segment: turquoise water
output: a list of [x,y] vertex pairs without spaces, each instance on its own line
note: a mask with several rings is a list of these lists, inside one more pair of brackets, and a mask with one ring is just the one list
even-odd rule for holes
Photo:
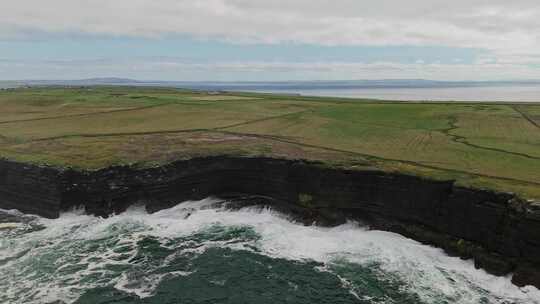
[[23,215],[13,211],[3,211],[0,217],[0,296],[0,303],[406,303],[540,303],[540,291],[532,287],[518,288],[512,285],[509,278],[494,277],[474,268],[471,262],[447,256],[441,251],[392,233],[366,230],[356,222],[333,228],[307,227],[293,223],[285,216],[267,209],[253,208],[231,211],[216,206],[216,200],[208,199],[197,202],[187,202],[170,209],[149,215],[140,207],[106,219],[85,215],[78,211],[63,214],[59,219],[53,220]]

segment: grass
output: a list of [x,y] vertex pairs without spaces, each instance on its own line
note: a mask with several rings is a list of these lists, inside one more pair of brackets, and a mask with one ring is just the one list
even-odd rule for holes
[[454,179],[460,185],[515,192],[526,198],[540,200],[540,104],[507,104],[390,102],[246,93],[232,93],[212,94],[163,88],[92,87],[88,88],[37,88],[0,91],[0,156],[27,162],[92,169],[118,164],[154,165],[195,156],[226,154],[255,155],[318,160],[330,165],[357,168],[374,168],[387,171],[396,171],[437,179]]

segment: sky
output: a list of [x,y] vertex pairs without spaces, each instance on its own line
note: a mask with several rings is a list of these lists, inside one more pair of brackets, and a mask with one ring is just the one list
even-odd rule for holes
[[143,80],[212,81],[247,81],[394,79],[469,80],[540,80],[540,2],[536,0],[409,0],[405,1],[383,0],[141,0],[0,0],[0,80],[29,79],[78,79],[100,77],[119,77]]

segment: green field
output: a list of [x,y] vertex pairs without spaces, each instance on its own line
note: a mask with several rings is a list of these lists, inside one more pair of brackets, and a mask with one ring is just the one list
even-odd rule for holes
[[455,179],[460,185],[514,192],[526,198],[540,200],[540,104],[509,104],[390,102],[261,94],[233,93],[212,94],[160,88],[92,87],[88,88],[32,88],[0,91],[0,157],[33,163],[94,169],[116,164],[155,165],[196,156],[227,154],[319,160],[333,166],[356,168],[375,168],[387,171],[398,171],[436,179]]

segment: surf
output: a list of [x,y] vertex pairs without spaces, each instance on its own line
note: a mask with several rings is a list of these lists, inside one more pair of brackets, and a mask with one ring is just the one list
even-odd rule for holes
[[[234,210],[226,209],[220,200],[210,198],[201,201],[181,203],[174,207],[150,214],[141,206],[135,206],[123,213],[106,218],[87,215],[81,210],[72,210],[53,220],[20,214],[14,211],[0,211],[10,219],[0,231],[0,291],[0,301],[7,303],[77,303],[86,299],[103,300],[108,291],[110,296],[126,296],[138,300],[157,301],[167,296],[189,296],[187,286],[197,286],[202,294],[191,294],[195,302],[203,297],[205,289],[217,288],[225,293],[230,283],[238,287],[237,293],[269,290],[264,284],[275,287],[269,292],[289,297],[300,304],[314,294],[309,288],[317,288],[318,297],[338,298],[345,303],[540,303],[540,291],[533,287],[519,288],[511,283],[511,277],[497,277],[475,268],[472,262],[449,256],[439,249],[428,246],[394,233],[372,230],[357,222],[349,222],[338,227],[328,228],[300,225],[287,216],[271,209],[257,206]],[[262,272],[268,277],[258,277]],[[320,279],[310,281],[313,276]],[[170,295],[175,292],[184,294]]]

